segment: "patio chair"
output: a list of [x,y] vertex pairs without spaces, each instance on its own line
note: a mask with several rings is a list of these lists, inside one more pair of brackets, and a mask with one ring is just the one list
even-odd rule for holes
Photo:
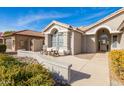
[[54,56],[59,56],[59,51],[58,50],[54,50]]
[[65,50],[61,49],[59,49],[58,53],[59,51],[59,55],[65,55]]
[[55,48],[53,48],[52,53],[53,56],[59,56],[59,49]]

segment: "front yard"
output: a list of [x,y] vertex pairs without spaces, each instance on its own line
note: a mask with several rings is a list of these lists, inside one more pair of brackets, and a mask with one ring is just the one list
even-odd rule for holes
[[57,77],[54,76],[54,73],[51,72],[47,69],[41,64],[39,64],[37,60],[29,57],[18,57],[17,55],[5,54],[1,54],[0,52],[0,86],[69,86],[69,84],[68,84],[62,80],[57,78]]
[[[67,84],[61,80],[56,79],[52,73],[48,70],[43,67],[43,65],[39,64],[35,59],[28,57],[19,57],[15,55],[11,56],[9,53],[9,55],[5,54],[0,54],[0,85],[3,86],[42,86],[47,85],[45,86],[64,85],[69,85]],[[110,84],[108,64],[108,53],[95,53],[97,54],[92,54],[91,59],[89,59],[89,54],[87,58],[87,55],[84,56],[84,54],[79,56],[69,56],[59,57],[53,58],[53,61],[58,62],[60,61],[65,62],[70,64],[70,63],[72,64],[72,68],[74,73],[71,74],[73,78],[72,79],[71,85],[108,85]],[[124,51],[123,53],[121,49],[121,53],[117,51],[112,51],[109,55],[109,56],[111,59],[110,63],[111,75],[112,78],[110,79],[115,79],[115,76],[119,78],[121,81],[121,78],[124,82],[123,71],[123,65],[121,65],[121,68],[119,64],[122,64],[124,59]],[[50,59],[52,58],[50,57],[49,57]],[[99,78],[98,76],[99,74]]]
[[124,50],[114,50],[109,53],[109,57],[110,61],[109,60],[110,64],[110,71],[111,85],[124,85]]
[[[36,60],[27,58],[15,58],[11,56],[4,54],[0,54],[0,86],[50,86],[55,84],[55,80],[54,82],[53,77],[51,73],[40,64],[37,63]],[[31,61],[29,62],[26,61]]]

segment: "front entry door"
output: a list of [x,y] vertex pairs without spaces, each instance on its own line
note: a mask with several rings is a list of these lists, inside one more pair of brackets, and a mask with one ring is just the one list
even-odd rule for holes
[[105,44],[100,43],[100,51],[107,51],[107,45]]
[[102,40],[100,40],[100,46],[99,44],[100,48],[100,51],[104,51],[104,52],[108,51],[108,41],[104,39]]

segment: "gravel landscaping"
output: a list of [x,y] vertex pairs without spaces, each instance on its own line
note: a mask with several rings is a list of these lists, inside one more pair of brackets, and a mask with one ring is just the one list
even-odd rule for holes
[[24,58],[22,57],[12,56],[5,54],[0,54],[0,86],[54,86],[55,84],[55,80],[54,82],[53,76],[51,72],[45,68],[44,68],[42,64],[38,64],[37,60],[30,58],[26,57]]
[[[38,63],[38,61],[37,60],[30,57],[19,57],[16,55],[11,55],[18,60],[18,61],[26,63]],[[62,80],[58,79],[55,77],[52,79],[55,81],[55,85],[53,86],[70,86],[70,85],[66,83]]]
[[37,63],[39,62],[35,59],[28,57],[22,57],[14,56],[14,59],[15,57],[18,61],[28,63]]

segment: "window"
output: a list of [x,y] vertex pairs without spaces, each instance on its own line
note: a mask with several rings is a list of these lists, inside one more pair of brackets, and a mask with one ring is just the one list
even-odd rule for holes
[[56,37],[58,37],[54,34],[52,37],[52,47],[56,47],[57,43]]
[[114,35],[113,38],[113,48],[117,48],[117,35]]
[[63,47],[63,33],[59,33],[58,36],[58,40],[59,42],[58,43],[59,47]]
[[58,47],[56,48],[63,47],[63,33],[62,32],[58,32],[57,30],[55,31],[54,32],[52,36],[52,47]]

